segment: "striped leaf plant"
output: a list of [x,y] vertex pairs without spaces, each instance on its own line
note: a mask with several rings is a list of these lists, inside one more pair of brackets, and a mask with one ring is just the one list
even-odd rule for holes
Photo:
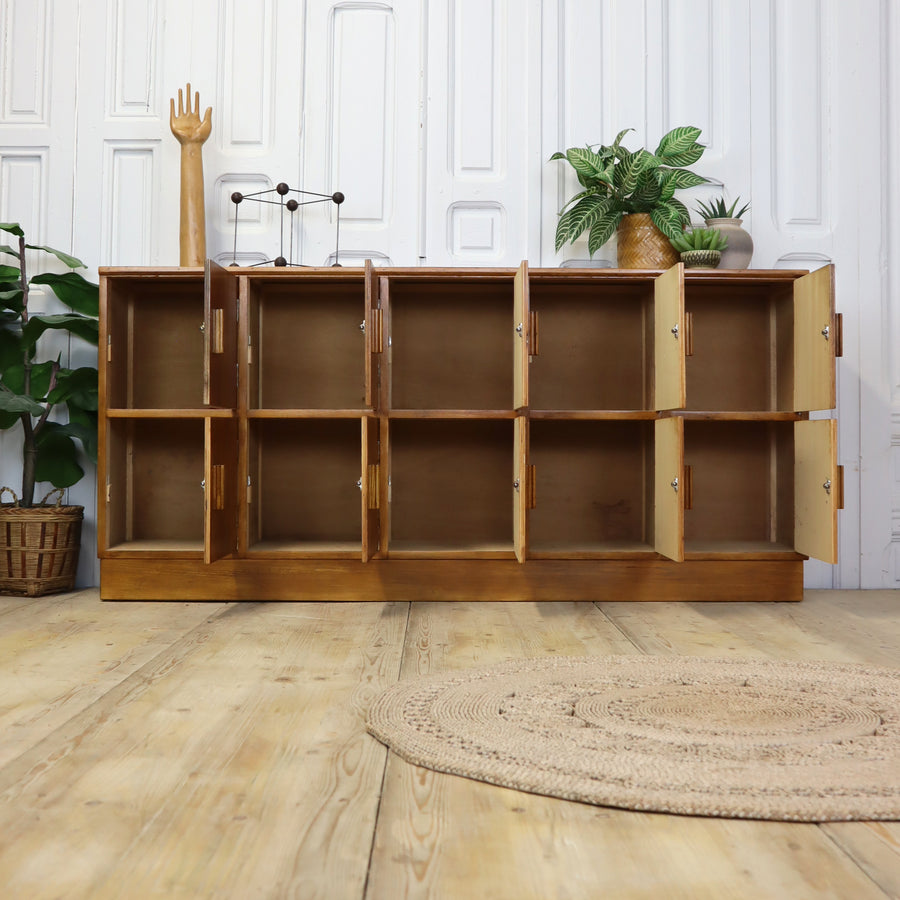
[[675,195],[676,191],[705,183],[709,180],[687,169],[699,160],[705,149],[698,141],[702,129],[690,126],[675,127],[663,136],[653,154],[643,148],[632,152],[622,146],[622,139],[632,128],[622,130],[611,145],[589,145],[555,153],[550,160],[565,160],[572,166],[583,189],[568,201],[560,212],[556,230],[556,251],[588,231],[588,248],[591,255],[610,239],[624,216],[631,213],[649,213],[654,223],[670,240],[681,233],[690,220],[690,213]]

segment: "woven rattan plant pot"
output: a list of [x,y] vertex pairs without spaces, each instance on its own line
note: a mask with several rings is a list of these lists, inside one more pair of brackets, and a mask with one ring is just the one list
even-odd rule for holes
[[[80,506],[61,506],[62,490],[55,506],[43,505],[54,492],[46,496],[41,505],[28,508],[18,507],[18,500],[0,504],[0,593],[34,597],[71,590],[74,586],[78,560],[84,507]],[[1,488],[0,497],[7,492],[16,495],[8,488]]]
[[617,231],[617,260],[619,268],[640,269],[666,269],[676,264],[679,260],[679,254],[672,246],[668,239],[653,222],[650,215],[645,213],[634,213],[623,216]]

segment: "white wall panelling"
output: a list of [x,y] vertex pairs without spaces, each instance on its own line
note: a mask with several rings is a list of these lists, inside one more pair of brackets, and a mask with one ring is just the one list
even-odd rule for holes
[[273,79],[276,41],[274,0],[238,0],[223,5],[224,19],[223,61],[227,60],[221,71],[223,88],[220,121],[223,148],[233,151],[241,150],[263,152],[271,148],[273,133],[272,126],[276,103],[277,87]]
[[429,4],[426,41],[426,98],[427,138],[424,156],[425,171],[423,205],[424,240],[420,247],[421,262],[430,265],[514,265],[527,256],[537,260],[540,254],[540,195],[541,147],[540,143],[541,47],[541,3],[516,3],[505,0],[437,0]]
[[2,99],[2,118],[5,123],[45,123],[51,68],[51,40],[48,31],[51,21],[47,13],[47,0],[35,0],[31,3],[17,3],[12,0],[0,0],[0,20],[3,24],[2,53],[0,57],[0,95]]
[[[279,183],[327,194],[342,190],[340,262],[412,265],[551,265],[588,257],[584,242],[554,252],[556,214],[577,183],[550,154],[571,145],[608,142],[624,127],[629,147],[653,144],[673,125],[697,124],[708,149],[696,169],[713,180],[687,197],[689,207],[720,190],[753,202],[745,223],[754,235],[754,268],[836,265],[838,310],[844,314],[844,358],[838,366],[839,454],[847,475],[838,567],[807,564],[809,586],[900,586],[900,353],[900,296],[895,271],[900,262],[900,152],[899,11],[889,0],[543,0],[71,0],[0,0],[0,217],[23,221],[31,236],[98,264],[177,264],[180,149],[169,131],[168,102],[189,81],[213,111],[213,135],[204,147],[208,254],[225,263],[234,259],[234,190],[247,194]],[[283,247],[278,206],[241,205],[236,260],[249,264],[274,258]],[[295,259],[307,264],[334,263],[335,207],[327,203],[302,206],[292,233]],[[88,507],[87,541],[93,541],[94,485],[88,481],[69,493]],[[9,435],[0,437],[0,484],[15,468]],[[89,545],[82,578],[94,578]],[[63,348],[74,361],[85,348]],[[613,245],[597,255],[615,260]]]
[[[386,2],[335,2],[308,0],[306,18],[302,145],[302,188],[327,194],[339,191],[347,197],[340,210],[340,244],[343,262],[352,260],[362,248],[373,250],[393,262],[410,264],[415,258],[418,213],[420,110],[420,57],[423,4],[409,0]],[[303,206],[301,241],[304,263],[322,265],[335,250],[337,209],[329,202]]]
[[159,41],[162,23],[159,16],[157,0],[116,0],[110,7],[111,18],[107,35],[109,45],[108,56],[113,66],[111,75],[108,79],[107,114],[111,116],[159,116],[159,103],[158,64],[156,51]]
[[832,230],[830,210],[833,184],[829,162],[830,142],[831,85],[829,75],[834,70],[825,63],[831,55],[830,26],[833,17],[827,16],[822,0],[796,0],[792,3],[773,6],[769,22],[773,74],[771,102],[774,108],[773,150],[775,156],[772,174],[773,211],[778,228],[827,234]]
[[148,260],[154,257],[155,236],[160,229],[158,202],[160,190],[159,142],[110,141],[104,143],[102,206],[106,213],[102,226],[102,258],[110,261],[111,265],[128,265],[130,260]]
[[[354,6],[340,5],[332,8],[327,37],[328,66],[327,77],[327,114],[329,152],[323,184],[337,186],[347,196],[347,205],[342,211],[345,224],[364,223],[384,227],[390,218],[393,195],[395,119],[395,66],[396,60],[394,11],[388,6]],[[331,221],[336,210],[331,204],[323,207]]]

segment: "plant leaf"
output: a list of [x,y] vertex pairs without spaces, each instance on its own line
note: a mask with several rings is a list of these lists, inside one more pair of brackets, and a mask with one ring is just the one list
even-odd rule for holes
[[24,237],[24,232],[18,223],[0,223],[0,230],[13,234],[19,237]]
[[[679,153],[670,154],[664,158],[665,164],[674,167],[685,167],[697,162],[705,151],[705,147],[699,144],[695,144],[689,148]],[[705,183],[709,179],[704,179]]]
[[682,233],[682,218],[680,212],[673,204],[675,201],[671,200],[667,202],[659,205],[650,213],[652,220],[661,231],[669,238],[670,242]]
[[17,419],[22,413],[26,413],[32,416],[40,416],[44,411],[44,407],[31,398],[0,389],[0,410],[10,413],[15,413]]
[[634,193],[638,186],[641,175],[652,166],[658,164],[658,160],[653,155],[642,149],[622,160],[616,168],[614,178],[616,186],[620,188],[620,194],[627,195]]
[[21,289],[6,291],[0,291],[0,309],[8,309],[13,311],[17,314],[21,313],[24,305],[23,301],[24,293]]
[[590,228],[610,211],[611,199],[594,194],[583,199],[559,220],[556,232],[556,248],[558,252],[566,242],[571,242],[578,238],[585,230]]
[[0,253],[5,253],[13,256],[19,259],[20,255],[19,252],[10,246],[8,245],[0,245]]
[[4,373],[10,366],[21,363],[23,359],[23,349],[18,335],[8,328],[2,328],[0,331],[0,373]]
[[98,373],[96,369],[88,367],[83,367],[75,370],[61,369],[57,374],[57,381],[56,386],[49,394],[47,398],[48,402],[54,404],[65,402],[80,409],[91,411],[98,409]]
[[80,441],[88,458],[96,464],[98,448],[98,420],[97,413],[70,407],[69,406],[69,424],[61,426],[65,432]]
[[20,269],[16,267],[5,265],[0,265],[0,281],[10,281],[15,282],[21,277]]
[[616,231],[624,213],[620,212],[616,212],[606,216],[601,220],[595,223],[592,227],[589,234],[588,247],[591,258],[594,253],[610,240],[612,236]]
[[26,248],[36,250],[40,250],[46,252],[55,256],[67,266],[70,268],[86,268],[85,264],[79,259],[56,249],[46,246],[26,244]]
[[649,212],[663,197],[659,181],[654,172],[644,172],[631,199],[632,212]]
[[64,427],[49,421],[35,435],[37,455],[35,466],[35,480],[41,482],[49,482],[55,487],[66,488],[78,482],[85,474],[78,462],[78,451],[75,442]]
[[23,331],[22,339],[24,351],[30,348],[36,344],[41,334],[48,329],[55,329],[64,330],[79,337],[96,346],[99,339],[99,325],[96,319],[91,318],[72,313],[66,314],[31,316]]
[[670,170],[672,174],[668,180],[667,185],[673,185],[673,191],[697,186],[707,182],[706,178],[690,171],[685,169],[678,168]]
[[614,150],[618,148],[624,136],[629,132],[635,130],[632,128],[627,128],[620,131],[616,137],[610,148]]
[[[31,365],[30,386],[28,396],[37,401],[43,401],[49,389],[55,363],[51,361]],[[3,371],[2,376],[2,383],[8,389],[19,395],[25,395],[25,384],[24,367],[20,354],[18,360]]]
[[88,281],[79,274],[74,272],[61,274],[47,273],[36,276],[30,280],[30,284],[48,285],[60,300],[75,311],[90,316],[97,317],[99,313],[99,286]]
[[701,129],[693,126],[680,126],[672,129],[662,137],[656,151],[656,155],[668,163],[671,156],[681,154],[695,144],[701,133]]
[[579,177],[582,183],[587,187],[593,182],[600,181],[610,184],[603,159],[591,149],[577,147],[568,149],[565,156]]

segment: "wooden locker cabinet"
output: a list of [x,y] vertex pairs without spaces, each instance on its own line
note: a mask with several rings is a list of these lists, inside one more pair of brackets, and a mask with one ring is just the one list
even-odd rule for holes
[[842,488],[834,419],[809,419],[809,412],[834,408],[834,365],[840,350],[840,319],[834,312],[833,270],[709,272],[530,269],[524,261],[517,269],[285,268],[101,269],[101,387],[98,540],[104,599],[484,599],[795,600],[802,598],[802,561],[809,555],[835,562]]

